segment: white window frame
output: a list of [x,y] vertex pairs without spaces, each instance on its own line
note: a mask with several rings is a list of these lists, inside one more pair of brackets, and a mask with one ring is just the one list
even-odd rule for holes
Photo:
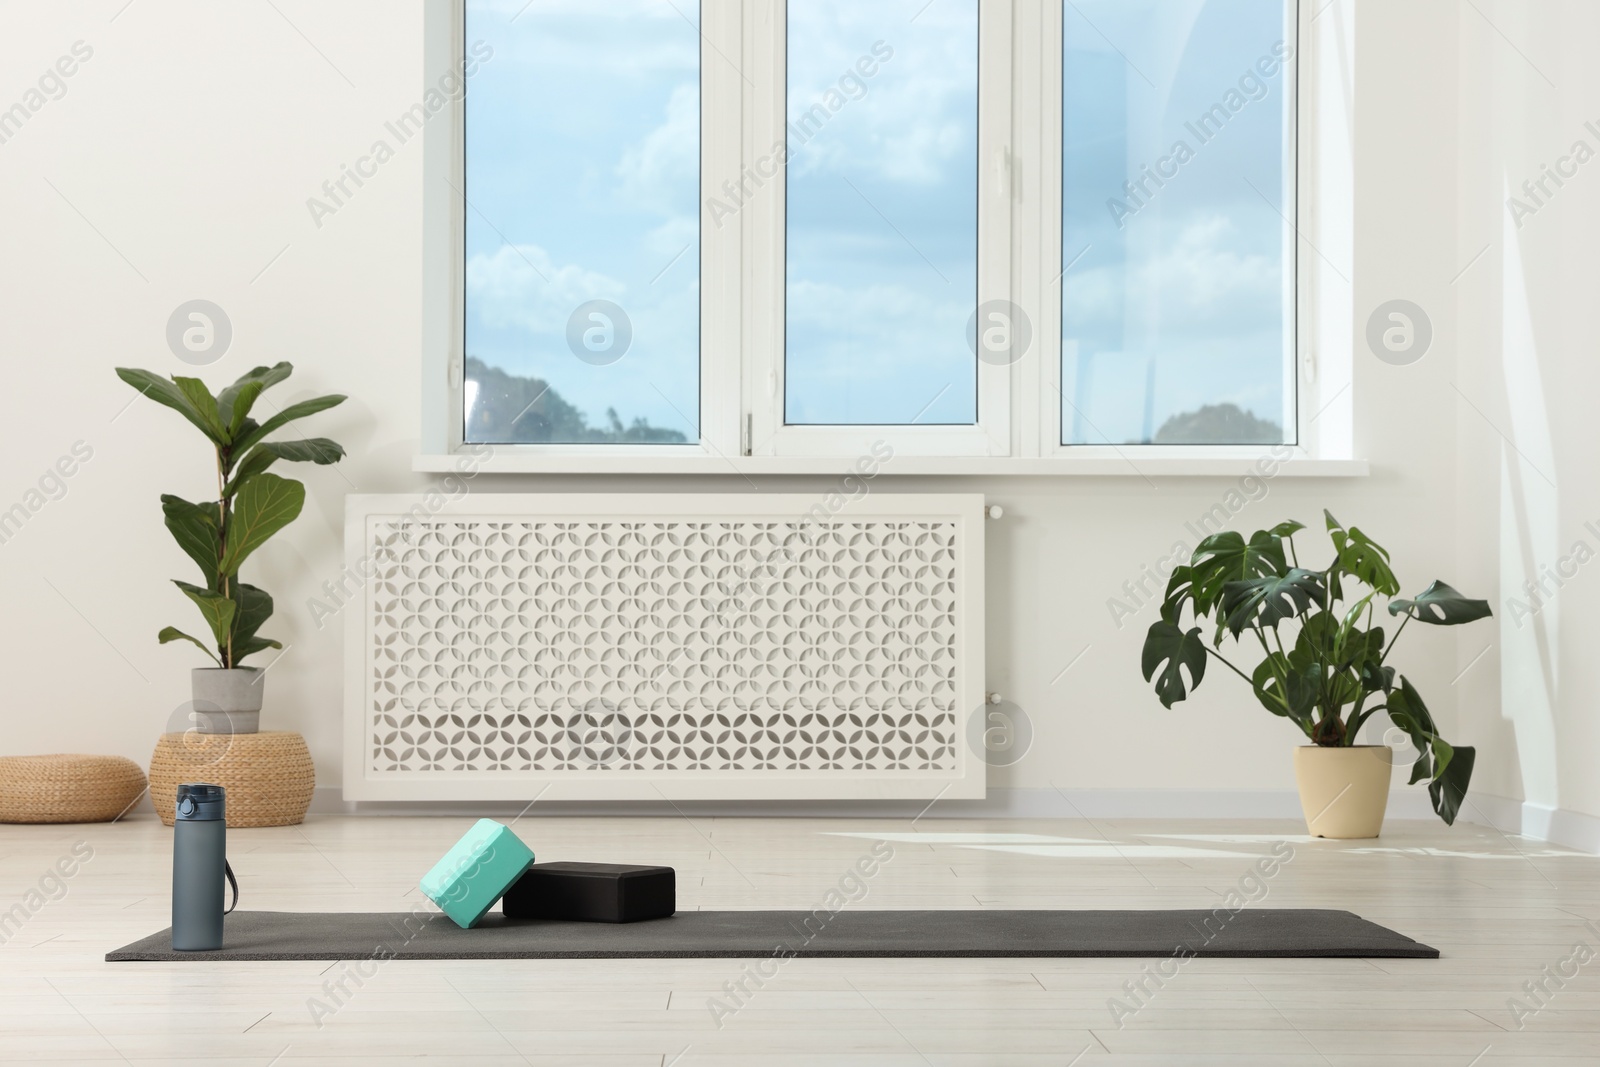
[[[1293,63],[1284,64],[1285,143],[1297,146],[1296,156],[1288,161],[1288,187],[1296,203],[1272,205],[1287,214],[1291,209],[1298,221],[1295,227],[1283,226],[1281,233],[1281,255],[1290,268],[1284,282],[1283,298],[1290,315],[1285,328],[1297,356],[1282,363],[1283,389],[1293,400],[1295,453],[1312,454],[1301,440],[1319,408],[1306,406],[1316,395],[1301,368],[1301,355],[1311,350],[1315,340],[1304,327],[1314,273],[1306,262],[1307,254],[1315,256],[1303,240],[1304,220],[1299,204],[1309,192],[1301,179],[1303,169],[1301,127],[1306,118],[1301,105],[1301,61],[1304,43],[1305,3],[1285,4],[1284,40],[1294,45]],[[1221,456],[1238,449],[1260,452],[1260,446],[1175,446],[1066,444],[1062,417],[1063,399],[1062,285],[1042,284],[1038,289],[1020,294],[1028,301],[1021,306],[1038,308],[1044,359],[1023,361],[1023,379],[1038,398],[1037,427],[1022,443],[1051,458],[1101,458],[1188,455],[1199,449]],[[1043,139],[1038,187],[1052,192],[1041,206],[1044,223],[1036,228],[1020,227],[1015,237],[1021,253],[1038,252],[1042,268],[1018,271],[1022,278],[1044,277],[1068,263],[1062,244],[1063,227],[1061,194],[1063,159],[1060,143]],[[1037,58],[1042,85],[1060,87],[1064,75],[1063,36],[1064,5],[1054,3],[1031,5],[1041,20],[1031,27],[1041,44]],[[1061,131],[1064,101],[1059,91],[1047,92],[1017,107],[1018,127],[1036,124],[1041,131]],[[1025,61],[1035,60],[1031,50]]]
[[[876,440],[887,440],[900,456],[998,457],[1012,454],[1010,387],[1008,369],[977,360],[977,411],[974,425],[788,425],[784,418],[785,368],[785,320],[786,185],[781,174],[745,206],[745,252],[748,269],[747,307],[751,316],[745,350],[750,356],[745,400],[750,417],[749,455],[759,456],[856,458],[868,453]],[[998,180],[985,178],[985,160],[999,166],[1007,146],[1011,83],[1005,76],[1012,37],[1010,2],[982,0],[979,11],[979,65],[978,126],[977,301],[1005,296],[1009,283],[1010,204]],[[787,0],[753,0],[754,15],[746,36],[746,69],[772,74],[756,79],[746,128],[747,164],[751,165],[786,138],[787,88],[786,40]]]
[[[464,211],[463,102],[451,104],[450,120],[425,126],[423,205],[422,425],[417,471],[452,471],[467,452],[479,470],[510,473],[837,473],[886,441],[895,454],[886,471],[907,474],[1232,475],[1257,470],[1268,457],[1275,475],[1360,476],[1368,464],[1353,457],[1352,192],[1350,126],[1353,14],[1297,0],[1297,51],[1289,81],[1291,134],[1297,134],[1295,227],[1285,226],[1285,256],[1293,256],[1297,349],[1284,384],[1297,387],[1298,443],[1293,446],[1060,445],[1060,285],[1050,283],[1061,261],[1061,0],[980,0],[978,296],[1036,309],[1031,350],[1009,368],[978,361],[978,416],[975,426],[795,426],[783,424],[784,188],[783,171],[720,228],[711,223],[704,197],[743,172],[785,135],[786,0],[702,0],[702,145],[700,439],[688,445],[494,444],[490,450],[463,442]],[[424,0],[425,66],[431,79],[459,62],[464,46],[464,0]]]

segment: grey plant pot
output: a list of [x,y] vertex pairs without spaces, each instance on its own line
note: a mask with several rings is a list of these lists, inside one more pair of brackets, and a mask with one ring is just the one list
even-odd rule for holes
[[197,732],[204,734],[253,734],[259,731],[259,718],[264,689],[264,677],[258,668],[194,668],[191,673],[192,694]]

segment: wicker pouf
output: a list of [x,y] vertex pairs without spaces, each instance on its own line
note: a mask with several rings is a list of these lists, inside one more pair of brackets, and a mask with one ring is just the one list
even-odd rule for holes
[[126,812],[141,798],[146,786],[145,775],[135,762],[122,757],[85,755],[41,755],[0,758],[0,823],[79,823],[112,821]]
[[153,754],[150,769],[150,792],[160,818],[169,826],[173,824],[177,787],[181,783],[201,782],[224,786],[226,793],[226,824],[230,829],[295,825],[302,822],[311,802],[315,783],[314,765],[302,735],[290,732],[264,732],[253,734],[211,735],[188,732],[162,735]]

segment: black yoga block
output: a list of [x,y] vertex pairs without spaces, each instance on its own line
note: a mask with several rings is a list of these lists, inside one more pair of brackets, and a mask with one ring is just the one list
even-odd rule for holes
[[507,919],[544,919],[624,923],[671,916],[675,911],[675,874],[673,868],[578,862],[552,862],[532,865],[504,895],[501,909]]

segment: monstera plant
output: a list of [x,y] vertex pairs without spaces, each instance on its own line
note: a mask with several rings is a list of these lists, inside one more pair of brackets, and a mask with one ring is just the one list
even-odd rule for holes
[[240,566],[266,541],[300,514],[306,493],[303,484],[270,471],[280,461],[332,464],[344,456],[344,448],[326,437],[268,441],[270,435],[293,422],[342,403],[344,395],[327,395],[290,404],[259,421],[251,415],[264,391],[290,377],[292,365],[283,361],[272,367],[256,367],[214,396],[200,379],[174,376],[171,380],[144,370],[117,368],[116,375],[146,397],[178,412],[204,435],[214,455],[216,475],[215,496],[197,503],[167,493],[160,498],[167,529],[199,569],[199,582],[173,581],[202,614],[211,643],[170,625],[159,632],[159,642],[188,641],[203,650],[217,666],[193,671],[195,705],[227,715],[231,732],[253,732],[261,700],[260,672],[240,665],[247,656],[283,645],[258,633],[273,611],[273,600],[264,590],[239,580]]
[[[1427,781],[1434,810],[1448,824],[1453,822],[1470,783],[1476,750],[1447,743],[1414,684],[1388,663],[1395,644],[1411,620],[1440,627],[1469,623],[1492,615],[1487,601],[1468,598],[1439,580],[1411,599],[1403,599],[1387,551],[1355,527],[1347,528],[1324,512],[1334,555],[1320,570],[1300,565],[1293,537],[1304,525],[1289,521],[1245,538],[1238,532],[1222,532],[1203,539],[1188,564],[1174,569],[1158,620],[1147,630],[1141,668],[1164,706],[1170,708],[1201,683],[1213,659],[1247,682],[1261,706],[1298,726],[1315,750],[1358,747],[1358,734],[1371,717],[1382,712],[1408,736],[1417,753],[1410,781]],[[1259,657],[1253,669],[1245,669],[1221,652],[1228,636],[1240,652]],[[1387,752],[1383,772],[1372,779],[1388,795]],[[1331,833],[1323,836],[1375,836],[1371,833]],[[1381,624],[1398,618],[1391,634]],[[1305,776],[1301,774],[1302,799],[1307,801]]]

